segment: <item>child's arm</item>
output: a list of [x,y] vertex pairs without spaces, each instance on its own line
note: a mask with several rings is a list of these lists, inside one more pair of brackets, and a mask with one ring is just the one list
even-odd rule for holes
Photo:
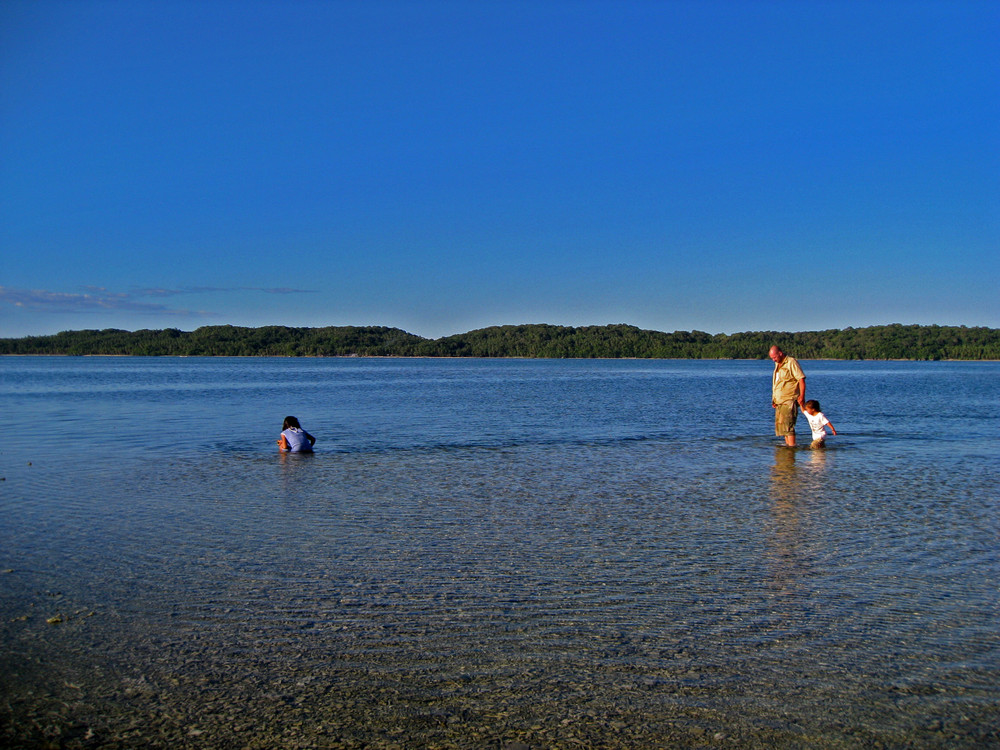
[[303,431],[305,435],[305,436],[309,441],[311,446],[315,445],[316,439],[316,438],[307,432]]
[[288,445],[286,437],[282,433],[276,442],[279,447],[279,450],[284,451],[288,451]]
[[832,432],[833,435],[837,435],[837,432],[832,423],[828,419],[826,422],[826,426],[828,426]]

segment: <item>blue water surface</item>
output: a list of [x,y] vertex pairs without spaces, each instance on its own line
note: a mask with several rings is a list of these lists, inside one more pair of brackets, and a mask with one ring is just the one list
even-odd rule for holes
[[[199,720],[206,747],[246,743],[253,732],[290,721],[296,705],[327,722],[292,723],[317,746],[480,746],[517,740],[540,746],[634,746],[731,742],[738,746],[980,746],[997,741],[1000,674],[1000,363],[803,361],[808,389],[837,429],[824,450],[808,450],[808,426],[800,419],[797,451],[773,436],[769,361],[106,358],[0,357],[0,415],[7,438],[0,454],[0,610],[5,648],[1,682],[17,723],[57,706],[105,707],[126,727],[145,711],[179,715],[210,693],[218,710]],[[279,456],[274,442],[288,413],[318,438],[315,456]],[[227,717],[236,705],[262,717],[239,731]],[[373,734],[373,714],[402,729]],[[416,722],[431,707],[447,720]]]

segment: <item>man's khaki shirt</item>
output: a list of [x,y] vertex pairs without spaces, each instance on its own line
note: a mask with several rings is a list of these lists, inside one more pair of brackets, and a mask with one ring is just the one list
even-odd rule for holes
[[792,401],[797,401],[799,393],[798,386],[798,381],[803,380],[805,376],[796,359],[786,355],[783,361],[779,364],[775,364],[772,381],[772,400],[776,404]]

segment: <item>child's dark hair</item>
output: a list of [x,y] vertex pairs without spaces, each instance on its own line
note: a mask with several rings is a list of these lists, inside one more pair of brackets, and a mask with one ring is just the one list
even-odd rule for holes
[[815,400],[809,400],[804,403],[804,405],[818,412],[822,411],[821,410],[820,403]]
[[290,428],[296,428],[301,429],[301,425],[295,416],[286,416],[284,420],[282,430]]

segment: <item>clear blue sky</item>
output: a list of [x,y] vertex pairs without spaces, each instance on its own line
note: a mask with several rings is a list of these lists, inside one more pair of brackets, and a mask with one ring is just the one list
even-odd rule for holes
[[202,325],[389,325],[432,338],[500,323],[629,324],[662,331],[812,330],[895,323],[1000,326],[1000,2],[620,0],[446,1],[3,0],[0,14],[0,337],[85,328],[195,328]]

